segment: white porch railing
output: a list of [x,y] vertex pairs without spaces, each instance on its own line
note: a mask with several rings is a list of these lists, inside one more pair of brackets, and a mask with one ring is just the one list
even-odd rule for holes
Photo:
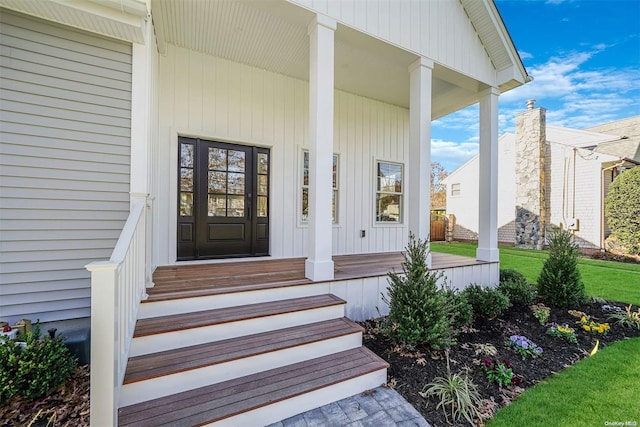
[[133,336],[139,304],[142,299],[146,297],[147,267],[147,207],[145,198],[134,198],[131,202],[131,211],[109,261],[90,262],[86,267],[91,273],[91,333],[90,418],[92,426],[117,426],[117,408],[120,389],[122,385],[128,358],[129,347]]

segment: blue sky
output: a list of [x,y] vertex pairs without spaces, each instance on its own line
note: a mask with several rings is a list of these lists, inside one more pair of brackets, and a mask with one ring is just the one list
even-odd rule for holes
[[[528,72],[534,78],[532,82],[501,95],[499,103],[499,134],[514,131],[515,115],[525,110],[528,98],[537,100],[536,107],[546,107],[548,124],[580,129],[630,117],[640,115],[640,0],[496,0],[497,7]],[[432,122],[432,161],[437,161],[451,172],[478,152],[478,109],[476,105]]]

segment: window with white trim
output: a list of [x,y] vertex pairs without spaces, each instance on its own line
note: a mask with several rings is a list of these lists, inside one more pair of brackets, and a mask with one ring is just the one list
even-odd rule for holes
[[403,216],[403,164],[381,161],[376,162],[376,201],[375,208],[376,222],[389,223],[401,223]]
[[[309,201],[308,197],[309,191],[309,150],[303,150],[303,166],[302,189],[302,200],[301,221],[304,223],[308,222],[308,213]],[[338,181],[339,177],[338,168],[339,163],[338,155],[334,153],[332,161],[333,165],[332,180],[332,185],[333,189],[332,194],[332,222],[337,223],[338,205]]]
[[453,183],[451,186],[451,196],[460,196],[461,194],[461,184],[459,183]]

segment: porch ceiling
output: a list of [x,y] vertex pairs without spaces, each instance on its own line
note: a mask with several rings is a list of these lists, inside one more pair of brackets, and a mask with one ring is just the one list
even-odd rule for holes
[[[307,33],[307,26],[314,16],[313,12],[285,1],[244,0],[226,1],[180,0],[151,0],[153,19],[160,50],[163,51],[168,43],[279,73],[303,80],[309,80],[309,41]],[[404,107],[409,107],[409,65],[418,58],[416,54],[362,33],[344,25],[338,25],[335,35],[335,88]],[[478,92],[485,88],[479,82],[436,64],[433,75],[432,99],[432,120],[476,102],[478,98]]]

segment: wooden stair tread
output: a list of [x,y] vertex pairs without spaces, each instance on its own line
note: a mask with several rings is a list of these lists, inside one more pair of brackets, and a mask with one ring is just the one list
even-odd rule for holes
[[386,369],[389,365],[365,347],[346,351],[243,377],[133,405],[119,409],[119,426],[193,426],[216,421],[244,412],[274,403],[382,369]]
[[179,265],[173,266],[161,266],[156,269],[153,276],[154,283],[162,283],[168,281],[193,277],[207,277],[211,278],[228,277],[234,277],[240,275],[266,274],[283,272],[284,271],[304,271],[305,258],[291,258],[287,259],[263,260],[253,260],[250,262],[243,262],[233,261],[222,263]]
[[240,283],[238,277],[219,279],[210,279],[173,281],[172,283],[163,285],[157,285],[147,290],[149,296],[148,299],[142,301],[142,304],[175,299],[225,294],[236,292],[241,292],[309,284],[314,282],[305,278],[298,278],[299,274],[292,273],[291,275],[281,275],[276,278],[270,277],[268,280],[259,276],[249,276]]
[[129,358],[124,384],[126,384],[213,365],[269,352],[355,333],[361,333],[363,328],[347,318],[341,318],[293,327],[188,347]]
[[330,306],[345,304],[345,301],[331,294],[320,295],[239,306],[158,317],[137,320],[133,338],[206,326],[210,326],[244,320]]

